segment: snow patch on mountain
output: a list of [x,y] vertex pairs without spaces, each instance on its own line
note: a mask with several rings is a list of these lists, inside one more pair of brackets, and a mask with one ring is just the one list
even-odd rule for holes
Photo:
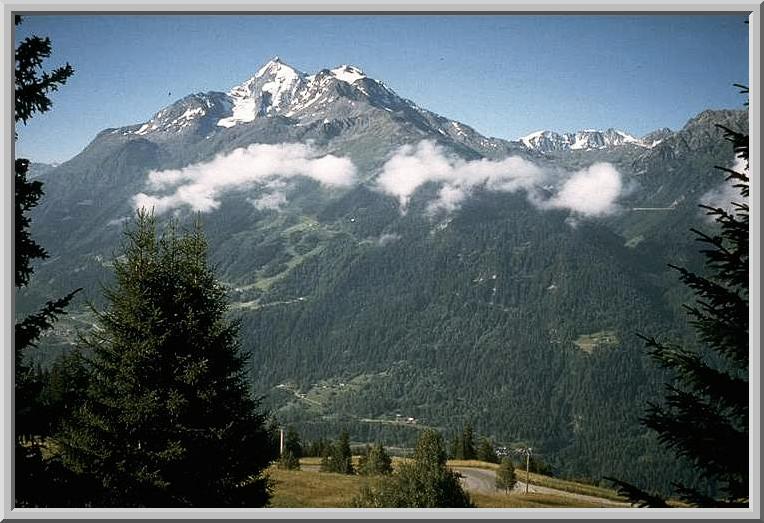
[[330,94],[333,82],[339,81],[354,86],[362,92],[366,92],[362,85],[356,85],[358,81],[367,77],[359,68],[346,64],[330,70],[325,70],[312,75],[308,75],[286,64],[276,57],[259,69],[254,76],[242,84],[231,89],[228,94],[233,103],[233,110],[230,116],[220,119],[216,125],[223,127],[232,127],[238,124],[251,122],[259,117],[280,114],[292,116],[322,101],[328,104],[335,100]]
[[257,118],[279,115],[305,120],[315,119],[322,110],[327,110],[335,101],[344,100],[345,104],[353,107],[359,99],[347,95],[347,89],[338,89],[338,84],[349,86],[370,104],[391,110],[407,103],[380,82],[367,77],[360,68],[345,63],[333,69],[324,69],[314,74],[306,74],[284,63],[276,57],[264,66],[251,78],[242,84],[231,89],[228,94],[232,102],[233,109],[231,115],[220,119],[216,125],[226,128],[253,121]]
[[349,84],[352,84],[356,81],[367,77],[361,70],[356,67],[349,65],[342,65],[331,70],[331,74],[336,78],[340,80]]
[[156,123],[152,125],[150,122],[148,122],[144,124],[133,134],[139,135],[143,135],[147,134],[152,131],[157,129]]
[[254,76],[243,83],[232,88],[228,93],[233,105],[231,115],[218,121],[217,125],[223,127],[232,127],[240,123],[252,122],[260,115],[267,115],[279,112],[282,107],[287,107],[306,83],[304,73],[298,71],[276,57],[260,68]]
[[629,144],[634,146],[646,148],[654,147],[657,143],[647,143],[623,131],[611,128],[604,131],[593,129],[585,129],[574,133],[570,132],[560,133],[548,130],[540,130],[522,137],[518,140],[529,149],[544,153],[556,151],[575,150],[589,150],[610,148]]
[[214,117],[219,114],[224,114],[231,110],[231,104],[228,98],[222,93],[209,92],[188,95],[156,113],[150,120],[138,126],[132,126],[115,130],[125,135],[136,135],[140,136],[155,135],[160,138],[165,139],[182,131],[187,128],[192,127],[194,123],[210,115]]

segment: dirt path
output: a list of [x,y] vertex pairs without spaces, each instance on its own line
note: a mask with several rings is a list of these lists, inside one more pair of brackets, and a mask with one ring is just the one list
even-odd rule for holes
[[[497,492],[495,485],[496,471],[485,469],[462,467],[454,467],[453,469],[462,475],[461,481],[466,489],[488,494],[493,494]],[[531,484],[528,491],[532,493],[547,494],[571,498],[590,503],[598,504],[604,507],[630,507],[629,503],[615,501],[599,497],[569,492],[561,490]],[[525,493],[525,482],[517,481],[513,491],[521,493]]]

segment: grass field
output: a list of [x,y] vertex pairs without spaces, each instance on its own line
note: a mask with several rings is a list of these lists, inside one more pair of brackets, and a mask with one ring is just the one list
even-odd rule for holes
[[618,337],[616,335],[615,331],[609,330],[602,330],[602,331],[586,334],[581,334],[573,343],[583,351],[590,354],[597,348],[613,346],[619,343]]
[[[311,470],[285,471],[273,467],[267,471],[274,483],[274,491],[271,503],[272,507],[316,508],[337,507],[351,507],[353,499],[369,478],[358,476],[319,472],[314,468],[320,464],[320,458],[301,458],[301,465]],[[536,493],[524,494],[516,492],[509,494],[498,492],[491,494],[471,492],[470,496],[478,508],[537,508],[548,507],[591,508],[601,506],[596,504],[563,496]],[[613,499],[618,499],[615,492],[594,486],[572,482],[535,474],[531,474],[531,483],[565,491]],[[448,464],[453,467],[467,467],[495,469],[498,465],[477,461],[451,460]],[[402,462],[406,458],[394,458],[394,464]]]
[[284,508],[317,508],[350,507],[353,498],[367,479],[363,476],[339,474],[297,470],[293,471],[282,470],[272,467],[268,472],[274,483],[274,491],[270,506]]

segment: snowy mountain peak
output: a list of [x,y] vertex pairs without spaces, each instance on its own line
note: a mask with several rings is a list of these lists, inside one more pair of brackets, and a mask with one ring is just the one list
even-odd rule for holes
[[254,78],[259,78],[269,74],[278,74],[282,71],[287,74],[293,73],[298,75],[298,71],[282,61],[278,56],[276,56],[262,66],[255,74]]
[[232,115],[219,120],[217,126],[231,127],[239,123],[252,121],[258,116],[274,114],[279,112],[290,104],[297,94],[306,85],[306,75],[285,63],[279,57],[275,57],[260,68],[254,76],[243,83],[232,88],[228,94],[232,103]]
[[[301,119],[325,119],[329,111],[335,116],[340,114],[347,116],[361,110],[364,104],[354,105],[362,102],[391,110],[407,103],[381,83],[370,78],[358,67],[348,64],[343,64],[333,69],[322,69],[314,74],[306,74],[288,65],[277,56],[259,69],[253,77],[228,91],[232,107],[231,114],[219,120],[216,125],[223,127],[231,127],[240,123],[253,122],[257,117],[283,116]],[[369,82],[360,82],[366,78]]]
[[330,71],[331,74],[336,78],[347,83],[352,84],[359,79],[366,78],[366,76],[361,69],[351,65],[344,64]]
[[230,111],[231,106],[228,96],[223,93],[210,92],[192,94],[185,97],[164,108],[155,114],[145,123],[133,126],[130,130],[120,132],[141,136],[150,135],[163,139],[194,130],[200,121],[207,118],[216,118]]
[[527,148],[544,153],[556,151],[575,150],[585,150],[602,149],[630,144],[634,146],[649,148],[654,145],[650,142],[645,142],[621,130],[610,128],[604,131],[596,129],[585,129],[574,133],[570,132],[560,133],[548,130],[542,130],[531,133],[519,139]]
[[[130,133],[142,135],[161,131],[169,134],[173,129],[208,133],[210,126],[228,128],[253,122],[258,118],[285,117],[299,125],[321,121],[325,123],[357,117],[370,111],[384,111],[388,113],[415,112],[418,123],[425,125],[423,118],[429,118],[428,113],[409,100],[403,99],[381,82],[369,77],[358,67],[345,63],[332,69],[322,69],[313,74],[307,74],[294,68],[275,56],[259,68],[253,76],[226,92],[211,92],[198,99],[181,100],[161,111],[150,121],[136,127]],[[444,119],[430,121],[440,135],[462,138],[476,134],[472,130]]]

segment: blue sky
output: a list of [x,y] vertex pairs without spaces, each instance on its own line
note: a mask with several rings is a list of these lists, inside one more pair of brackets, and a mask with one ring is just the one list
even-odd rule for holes
[[31,34],[51,37],[55,51],[46,65],[47,69],[69,61],[76,73],[53,97],[54,108],[20,128],[16,153],[36,161],[62,162],[80,152],[101,129],[143,122],[161,108],[190,93],[211,90],[224,91],[252,76],[260,66],[274,56],[307,73],[346,63],[356,65],[400,94],[435,112],[471,125],[485,135],[514,139],[539,129],[568,130],[615,127],[639,136],[660,127],[680,128],[689,118],[706,108],[741,108],[743,100],[731,83],[748,83],[748,30],[744,15],[619,16],[511,15],[469,16],[307,16],[210,15],[68,16],[29,16],[17,30],[17,40]]

